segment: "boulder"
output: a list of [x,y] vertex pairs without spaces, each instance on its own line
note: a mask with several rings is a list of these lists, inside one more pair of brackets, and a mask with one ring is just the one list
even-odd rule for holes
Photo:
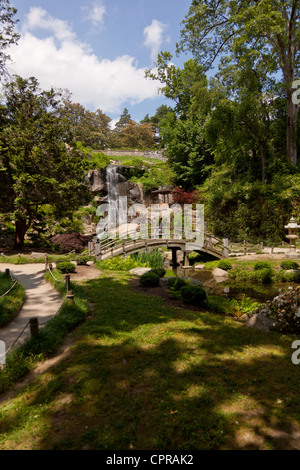
[[219,268],[215,268],[212,273],[215,278],[226,278],[227,280],[228,276],[228,272],[225,270]]
[[152,270],[150,269],[152,268],[141,267],[137,267],[139,268],[134,268],[128,272],[131,274],[135,274],[133,275],[141,276],[146,273]]

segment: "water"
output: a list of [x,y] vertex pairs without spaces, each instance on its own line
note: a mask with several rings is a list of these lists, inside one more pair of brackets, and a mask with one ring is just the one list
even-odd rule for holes
[[105,203],[101,205],[106,213],[107,211],[107,216],[99,221],[97,228],[97,233],[98,238],[102,239],[107,238],[109,233],[114,234],[119,224],[120,210],[119,204],[120,192],[119,190],[120,184],[127,180],[120,172],[121,167],[114,165],[108,165],[106,169],[106,177],[107,195],[105,199]]
[[279,290],[287,290],[290,286],[294,287],[299,286],[299,284],[290,282],[280,283],[261,284],[248,282],[242,282],[233,280],[229,280],[222,282],[217,282],[213,276],[212,271],[206,270],[182,270],[182,268],[177,268],[177,276],[187,276],[200,281],[207,292],[212,295],[220,295],[229,298],[242,299],[244,295],[256,302],[263,303],[274,298],[277,294]]

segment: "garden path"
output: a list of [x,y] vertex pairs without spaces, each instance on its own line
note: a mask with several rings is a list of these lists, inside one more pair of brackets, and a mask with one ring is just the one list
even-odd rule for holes
[[[6,268],[10,269],[12,276],[18,280],[22,284],[26,291],[26,295],[24,303],[19,313],[9,324],[4,327],[0,328],[0,340],[4,341],[7,350],[13,344],[28,322],[30,318],[35,317],[42,323],[49,321],[57,312],[62,302],[62,298],[52,285],[44,279],[45,268],[45,264],[31,264],[19,265],[0,263],[0,271],[4,272]],[[26,328],[25,333],[29,333],[29,328]]]

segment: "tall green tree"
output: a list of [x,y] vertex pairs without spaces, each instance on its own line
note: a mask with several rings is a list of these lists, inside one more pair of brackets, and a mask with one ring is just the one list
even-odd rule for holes
[[182,23],[181,40],[177,46],[178,53],[182,51],[189,52],[208,70],[214,63],[216,59],[224,56],[241,69],[250,58],[264,67],[267,72],[271,75],[280,71],[282,74],[284,90],[286,98],[286,154],[292,165],[297,165],[297,136],[298,128],[297,123],[299,106],[293,102],[293,83],[299,76],[300,20],[300,0],[258,0],[240,1],[193,0],[188,13]]
[[161,142],[164,147],[172,168],[177,176],[177,183],[186,186],[201,184],[210,171],[210,167],[213,162],[213,156],[207,145],[203,131],[203,126],[207,117],[210,112],[214,102],[214,97],[208,87],[208,80],[203,72],[203,68],[194,58],[185,62],[183,68],[177,67],[172,63],[172,55],[167,52],[161,52],[158,56],[154,70],[146,70],[146,77],[158,81],[162,84],[159,91],[174,102],[174,110],[167,112],[165,118],[161,119],[159,125]]
[[16,76],[13,81],[6,84],[4,90],[5,102],[0,111],[0,117],[2,125],[0,136],[1,153],[0,158],[0,197],[2,204],[2,211],[10,214],[14,217],[16,231],[15,240],[15,249],[23,249],[26,233],[38,216],[40,207],[46,204],[51,205],[57,217],[62,217],[88,200],[89,195],[87,185],[84,179],[85,169],[85,164],[80,152],[76,151],[72,132],[69,125],[60,117],[61,97],[53,90],[45,91],[41,90],[35,78],[26,79]]
[[107,144],[111,130],[109,124],[112,119],[99,109],[93,112],[86,109],[80,103],[72,103],[69,92],[64,97],[63,102],[64,106],[61,110],[61,116],[65,118],[69,123],[77,141],[81,142],[83,146],[101,150],[105,148]]
[[17,42],[20,36],[15,30],[15,26],[17,22],[15,18],[16,12],[17,14],[17,9],[11,6],[9,0],[0,0],[0,79],[7,75],[6,62],[11,57],[7,53],[7,49],[13,44]]

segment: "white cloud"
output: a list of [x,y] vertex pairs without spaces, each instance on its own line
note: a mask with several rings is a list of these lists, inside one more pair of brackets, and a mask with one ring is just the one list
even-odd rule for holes
[[106,13],[106,8],[102,1],[94,1],[94,2],[88,6],[82,8],[85,14],[85,19],[89,20],[95,27],[104,25],[104,17]]
[[145,38],[144,45],[149,48],[150,48],[152,60],[155,60],[159,52],[164,38],[164,34],[167,28],[167,25],[155,19],[150,23],[152,24],[144,28],[144,34]]
[[[104,113],[120,113],[126,102],[132,105],[140,103],[146,99],[157,97],[158,83],[144,78],[145,69],[139,68],[136,59],[128,55],[123,55],[112,60],[108,59],[99,60],[86,44],[81,43],[76,37],[69,24],[61,20],[51,17],[43,8],[32,8],[27,16],[20,41],[17,45],[13,45],[9,52],[13,62],[9,68],[11,73],[17,74],[23,77],[35,76],[44,90],[52,87],[65,88],[71,90],[73,101],[79,102],[90,109],[100,108]],[[32,33],[38,27],[50,33],[48,37],[40,38]]]
[[71,40],[75,39],[75,35],[72,30],[69,24],[65,21],[55,18],[48,14],[46,10],[40,7],[32,7],[29,12],[24,23],[23,28],[23,32],[32,31],[39,29],[48,31],[53,34],[55,38],[61,41],[67,40]]

